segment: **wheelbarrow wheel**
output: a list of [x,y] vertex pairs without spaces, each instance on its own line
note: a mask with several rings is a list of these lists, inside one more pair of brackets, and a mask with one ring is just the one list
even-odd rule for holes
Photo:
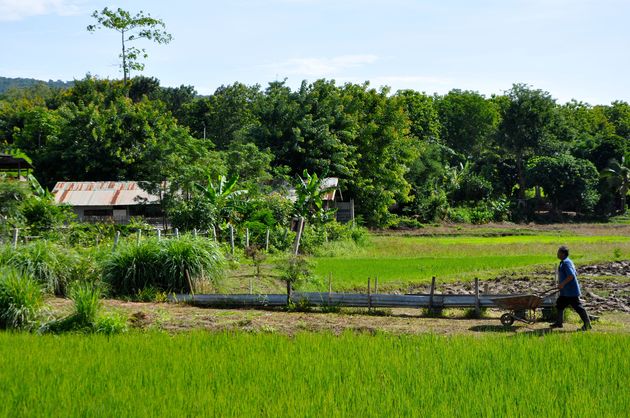
[[500,317],[501,324],[507,327],[511,326],[514,322],[514,318],[511,314],[507,313],[505,313]]

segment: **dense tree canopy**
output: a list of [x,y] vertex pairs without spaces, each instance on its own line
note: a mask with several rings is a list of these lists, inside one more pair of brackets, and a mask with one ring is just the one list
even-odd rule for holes
[[485,214],[483,219],[530,219],[543,216],[546,210],[604,218],[618,212],[628,190],[613,175],[630,150],[630,104],[620,101],[598,107],[575,101],[559,105],[547,92],[517,83],[504,95],[487,98],[477,92],[454,90],[444,95],[431,96],[411,90],[395,92],[372,88],[368,83],[339,85],[333,80],[320,80],[292,89],[283,81],[272,82],[265,88],[237,83],[221,87],[211,96],[198,96],[193,86],[161,87],[158,79],[138,76],[127,81],[101,80],[89,76],[63,91],[39,85],[24,90],[11,90],[0,97],[0,143],[3,149],[20,149],[32,157],[37,178],[49,188],[59,180],[137,180],[155,186],[168,179],[173,207],[178,207],[182,225],[188,225],[193,214],[207,212],[206,202],[194,200],[196,185],[210,188],[209,179],[239,177],[239,188],[248,190],[248,196],[267,193],[292,183],[306,170],[320,177],[337,176],[342,197],[356,200],[356,213],[370,226],[386,226],[404,219],[424,222],[461,217],[462,210]]

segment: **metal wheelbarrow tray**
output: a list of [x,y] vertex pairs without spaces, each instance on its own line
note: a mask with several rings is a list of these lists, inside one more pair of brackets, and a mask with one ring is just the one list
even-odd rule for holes
[[502,315],[500,319],[501,323],[505,326],[510,326],[517,320],[528,324],[532,324],[536,322],[536,311],[542,304],[545,298],[544,296],[552,292],[558,291],[554,288],[547,291],[539,295],[533,294],[522,294],[492,298],[492,300],[496,306],[509,312]]

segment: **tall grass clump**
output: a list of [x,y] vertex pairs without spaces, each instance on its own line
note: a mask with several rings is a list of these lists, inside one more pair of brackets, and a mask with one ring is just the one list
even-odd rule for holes
[[75,282],[70,289],[70,296],[74,303],[74,316],[77,322],[86,325],[91,325],[95,323],[101,306],[101,292],[98,287],[86,282]]
[[67,287],[70,280],[70,270],[69,266],[73,264],[72,253],[56,244],[45,240],[40,240],[18,247],[15,249],[6,246],[0,255],[0,265],[9,266],[32,278],[43,286],[45,292],[60,295],[66,295]]
[[5,268],[0,270],[0,328],[23,329],[28,329],[35,325],[40,316],[41,311],[43,307],[43,299],[42,290],[38,283],[29,276],[14,269]]
[[50,322],[39,331],[56,333],[67,332],[97,333],[114,334],[127,331],[126,317],[115,313],[102,314],[102,291],[98,285],[85,281],[76,281],[71,284],[69,291],[69,296],[73,302],[74,308],[73,312],[67,317]]
[[150,287],[169,292],[193,292],[202,282],[209,282],[216,285],[222,276],[224,258],[218,246],[207,239],[184,236],[178,239],[165,240],[149,239],[137,244],[128,244],[121,247],[103,261],[103,279],[110,287],[113,293],[119,295],[133,295],[145,288]]

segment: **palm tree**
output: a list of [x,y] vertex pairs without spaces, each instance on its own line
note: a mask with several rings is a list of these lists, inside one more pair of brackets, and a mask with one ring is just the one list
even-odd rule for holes
[[630,160],[623,155],[620,162],[614,159],[609,163],[609,167],[603,170],[601,174],[604,177],[608,178],[611,183],[617,185],[617,190],[621,196],[621,213],[625,213],[626,207],[626,199],[630,186]]

